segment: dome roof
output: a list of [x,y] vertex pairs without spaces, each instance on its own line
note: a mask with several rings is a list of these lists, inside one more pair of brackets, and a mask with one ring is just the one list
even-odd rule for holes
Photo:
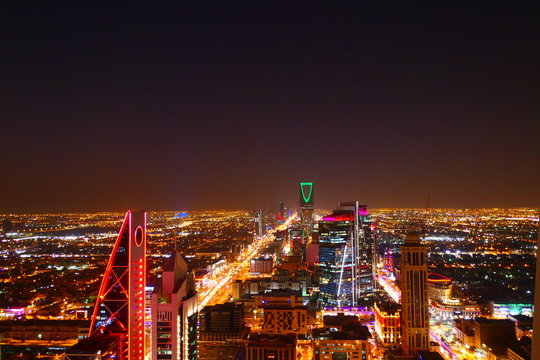
[[417,232],[410,232],[406,235],[405,239],[405,243],[418,243],[421,241],[420,236]]

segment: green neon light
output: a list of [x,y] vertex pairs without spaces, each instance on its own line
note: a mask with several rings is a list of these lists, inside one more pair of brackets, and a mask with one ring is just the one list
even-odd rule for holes
[[[300,183],[301,191],[304,202],[307,203],[310,201],[312,195],[313,187],[313,183],[309,182],[305,182],[307,183]],[[304,186],[309,186],[309,194],[306,198],[304,190]]]

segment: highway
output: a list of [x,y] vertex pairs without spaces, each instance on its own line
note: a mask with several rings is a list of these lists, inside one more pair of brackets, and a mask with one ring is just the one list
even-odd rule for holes
[[456,355],[455,351],[451,348],[451,346],[446,343],[435,331],[431,330],[430,331],[431,339],[439,343],[440,347],[439,352],[446,360],[459,360],[460,358]]
[[238,260],[226,265],[219,273],[215,275],[208,281],[206,286],[202,286],[198,291],[198,309],[201,310],[206,306],[221,303],[228,301],[231,295],[233,281],[239,278],[244,278],[249,268],[251,260],[258,256],[263,249],[271,242],[275,240],[275,232],[287,229],[290,223],[296,218],[296,213],[284,223],[253,242],[250,246],[241,253]]
[[378,274],[376,278],[376,279],[379,284],[385,291],[396,303],[400,303],[401,292],[400,290],[396,285],[394,281],[387,276],[383,274]]

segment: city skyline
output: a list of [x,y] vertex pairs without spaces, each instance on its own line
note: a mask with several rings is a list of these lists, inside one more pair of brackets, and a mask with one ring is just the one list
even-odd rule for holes
[[[97,359],[127,358],[123,355],[127,326],[117,326],[135,317],[139,330],[143,297],[140,288],[145,288],[144,314],[145,352],[148,357],[211,360],[219,353],[247,354],[247,360],[257,360],[257,351],[287,351],[289,358],[315,359],[322,351],[355,353],[362,350],[366,360],[382,359],[396,351],[395,346],[401,344],[404,352],[426,359],[453,360],[462,355],[468,360],[515,352],[530,345],[534,290],[534,271],[538,222],[536,209],[368,209],[363,206],[342,203],[342,208],[316,216],[316,225],[309,238],[304,239],[299,212],[284,216],[260,211],[149,212],[147,228],[144,213],[102,213],[39,215],[15,215],[5,218],[0,229],[3,264],[0,280],[0,291],[4,294],[0,306],[3,357],[33,359],[37,355],[53,360],[65,351],[65,359],[78,360],[81,354],[95,353]],[[333,248],[337,254],[350,236],[353,244],[354,213],[362,217],[362,228],[372,236],[374,253],[367,255],[374,267],[361,263],[360,267],[373,275],[373,298],[367,297],[363,307],[333,301],[327,284],[338,284],[337,294],[348,293],[347,286],[354,266],[343,256],[328,256]],[[135,316],[121,315],[127,299],[140,302],[133,309]],[[426,348],[428,330],[430,344],[439,343],[436,354]],[[422,233],[410,233],[412,224],[422,224]],[[136,339],[144,332],[140,330],[126,339]],[[429,307],[429,323],[424,319]],[[421,312],[424,322],[416,321]]]
[[13,2],[2,6],[0,39],[5,53],[0,59],[0,292],[0,359],[11,360],[486,360],[536,360],[540,353],[538,308],[540,304],[540,153],[537,146],[540,129],[540,47],[539,4],[498,0],[487,2],[351,2],[329,1],[286,2],[234,1],[155,3],[89,2]]
[[98,4],[9,4],[0,15],[6,28],[1,36],[8,55],[1,58],[2,166],[0,212],[83,212],[136,209],[256,209],[281,199],[290,207],[296,206],[295,184],[304,181],[316,183],[318,207],[332,209],[338,200],[357,200],[373,208],[394,207],[423,208],[429,195],[435,208],[534,207],[540,203],[537,141],[539,108],[534,104],[540,92],[540,52],[533,45],[540,36],[534,4],[495,2],[486,4],[354,4],[311,2],[305,6],[270,3],[140,5]]

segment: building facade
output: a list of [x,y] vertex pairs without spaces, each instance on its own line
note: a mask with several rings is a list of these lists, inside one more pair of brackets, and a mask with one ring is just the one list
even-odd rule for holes
[[294,308],[272,307],[265,307],[263,310],[263,322],[261,331],[264,333],[273,334],[294,334],[303,335],[307,334],[308,314],[306,308]]
[[306,244],[308,238],[310,238],[314,227],[314,216],[313,218],[314,209],[313,182],[301,182],[299,191],[300,205],[300,220],[302,235],[302,244]]
[[331,214],[325,217],[318,223],[319,251],[319,274],[321,299],[324,307],[351,307],[369,305],[372,299],[374,284],[372,270],[372,243],[369,230],[369,218],[365,207],[357,202],[350,203],[340,203],[340,207]]
[[422,243],[418,234],[413,232],[408,234],[402,247],[401,264],[401,294],[402,316],[401,320],[402,332],[402,346],[404,354],[409,355],[413,355],[420,351],[429,351],[429,308],[427,290],[427,276],[428,272],[427,259],[427,248]]
[[175,252],[164,266],[161,281],[161,286],[156,288],[152,296],[152,324],[152,343],[151,356],[153,360],[197,360],[198,311],[197,296],[193,276],[180,253]]
[[516,331],[514,322],[508,319],[496,319],[478,318],[473,321],[474,330],[475,346],[478,348],[494,347],[500,344],[508,344],[516,340]]
[[340,338],[341,333],[335,334],[329,332],[327,338],[318,339],[314,341],[315,354],[314,359],[317,360],[332,360],[336,359],[357,360],[367,360],[371,359],[370,354],[371,350],[369,342],[364,339],[357,339],[353,337],[347,338],[349,337]]
[[278,335],[256,334],[251,334],[246,345],[246,360],[296,360],[296,336],[292,335]]
[[199,322],[200,326],[199,333],[199,341],[224,341],[234,339],[240,339],[244,328],[243,323],[243,305],[240,303],[234,303],[227,303],[208,306],[201,310],[199,317]]
[[323,327],[314,329],[312,334],[313,338],[314,360],[335,360],[339,359],[358,360],[369,360],[371,357],[371,349],[369,340],[371,336],[367,327],[362,325],[358,317],[351,315],[339,314],[335,316],[323,316]]
[[260,258],[252,259],[250,263],[250,272],[252,273],[265,274],[271,274],[273,270],[273,258],[271,257],[262,257]]
[[436,273],[430,272],[428,275],[428,297],[430,301],[435,301],[445,303],[452,298],[452,284],[451,279],[442,275]]
[[387,347],[399,344],[401,337],[401,316],[399,304],[388,301],[389,302],[375,302],[374,306],[375,326],[375,330],[383,346]]

